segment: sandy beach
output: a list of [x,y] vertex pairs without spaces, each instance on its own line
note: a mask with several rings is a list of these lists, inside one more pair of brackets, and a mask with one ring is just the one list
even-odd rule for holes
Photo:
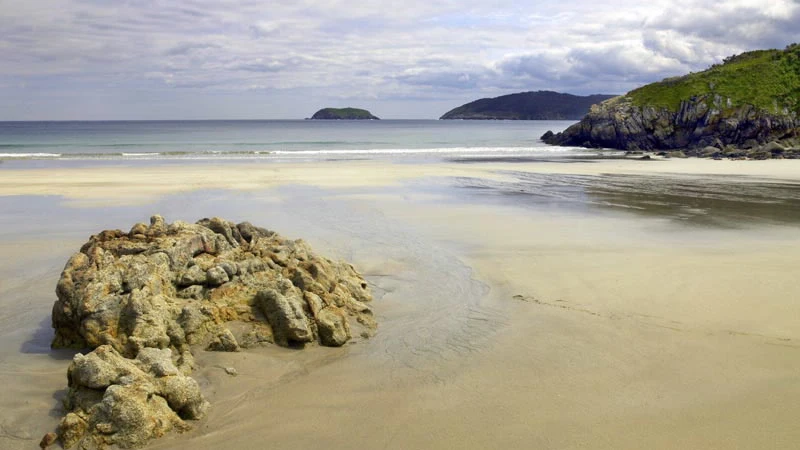
[[[415,164],[368,161],[239,164],[235,163],[24,167],[0,166],[0,252],[0,381],[7,387],[0,401],[0,448],[31,448],[58,423],[71,351],[50,351],[50,316],[56,281],[67,258],[92,234],[107,228],[125,229],[157,212],[171,221],[216,216],[251,222],[306,241],[319,253],[353,262],[371,284],[379,328],[376,337],[337,349],[315,347],[301,351],[266,346],[237,353],[198,352],[196,377],[213,408],[190,432],[152,441],[147,448],[389,448],[535,448],[550,449],[795,448],[800,440],[800,327],[800,265],[800,161],[673,160],[463,161]],[[240,375],[229,377],[222,368],[235,367]]]

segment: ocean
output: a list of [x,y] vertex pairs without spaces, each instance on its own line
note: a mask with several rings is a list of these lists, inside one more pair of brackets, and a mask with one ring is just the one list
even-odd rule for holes
[[538,139],[546,130],[561,131],[573,121],[469,121],[401,120],[361,121],[254,120],[249,121],[152,121],[0,122],[0,161],[17,160],[154,160],[211,159],[365,159],[402,156],[427,157],[467,155],[473,157],[547,155],[573,153],[580,150],[548,146]]

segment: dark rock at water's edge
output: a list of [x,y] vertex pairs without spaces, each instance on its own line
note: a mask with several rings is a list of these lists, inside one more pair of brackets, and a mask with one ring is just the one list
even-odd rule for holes
[[202,418],[208,406],[195,381],[188,376],[194,368],[193,350],[236,351],[246,347],[275,344],[295,348],[314,343],[327,346],[342,346],[355,336],[369,338],[377,328],[368,304],[372,299],[367,283],[349,263],[332,261],[315,254],[303,240],[287,240],[273,232],[244,222],[236,224],[218,218],[204,219],[193,224],[177,221],[168,225],[161,216],[153,216],[149,226],[139,222],[128,232],[110,229],[93,236],[67,263],[56,288],[58,298],[53,307],[54,347],[85,348],[93,351],[75,356],[68,372],[69,390],[65,403],[66,415],[61,421],[57,435],[63,446],[87,448],[107,446],[135,447],[172,430],[188,429],[186,420]]
[[379,118],[371,114],[369,111],[362,109],[348,107],[346,108],[325,108],[318,111],[311,117],[311,120],[380,120]]
[[800,157],[800,46],[793,45],[782,51],[775,50],[751,52],[726,59],[725,63],[701,72],[648,85],[594,106],[580,122],[559,133],[548,132],[541,137],[544,142],[555,145],[628,150],[667,150],[682,149],[690,156],[777,158]]
[[439,120],[454,120],[458,119],[469,120],[578,120],[587,113],[591,105],[596,104],[615,96],[612,95],[600,95],[579,96],[549,91],[537,91],[511,94],[493,98],[483,98],[458,107],[444,114]]

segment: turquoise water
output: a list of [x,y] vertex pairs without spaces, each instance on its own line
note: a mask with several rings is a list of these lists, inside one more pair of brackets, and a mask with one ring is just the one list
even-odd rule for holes
[[122,121],[100,122],[0,122],[0,160],[39,159],[188,159],[290,158],[321,159],[359,157],[363,158],[397,155],[460,155],[479,156],[547,154],[570,152],[570,149],[547,146],[538,139],[547,130],[560,131],[570,125],[572,121],[447,121],[425,120],[339,121],[296,121]]

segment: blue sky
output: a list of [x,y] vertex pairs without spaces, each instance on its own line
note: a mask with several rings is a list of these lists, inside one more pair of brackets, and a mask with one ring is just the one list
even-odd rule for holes
[[547,89],[577,94],[622,93],[645,83],[705,68],[727,56],[756,48],[781,48],[800,39],[800,0],[744,1],[593,1],[577,0],[512,2],[487,0],[315,1],[194,0],[190,1],[133,0],[33,0],[25,2],[0,0],[0,120],[279,118],[302,118],[325,106],[363,106],[382,118],[436,118],[451,108],[474,99],[521,91]]

